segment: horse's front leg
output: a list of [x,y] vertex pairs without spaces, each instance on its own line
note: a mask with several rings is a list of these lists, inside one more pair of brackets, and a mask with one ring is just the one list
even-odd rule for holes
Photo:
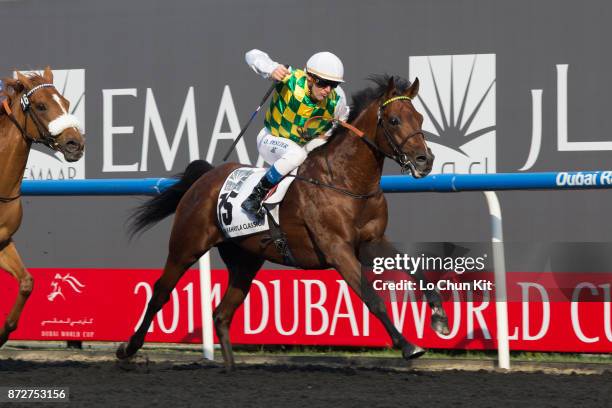
[[[423,292],[432,311],[431,322],[432,329],[437,332],[447,336],[450,332],[447,315],[442,305],[441,296],[437,290],[427,290]],[[400,253],[384,236],[379,240],[362,243],[359,252],[361,261],[367,265],[372,265],[373,257],[389,257],[393,258]],[[418,281],[423,282],[420,287],[426,287],[428,281],[421,269],[411,272],[410,276]]]
[[28,298],[32,291],[33,287],[33,279],[26,269],[22,261],[12,240],[8,240],[3,246],[0,246],[0,269],[3,269],[15,277],[19,284],[19,292],[15,302],[3,325],[0,329],[0,348],[8,339],[10,333],[16,330],[20,316]]
[[342,242],[338,242],[329,245],[324,251],[327,260],[342,276],[348,284],[367,306],[370,311],[379,319],[392,339],[393,346],[398,349],[402,350],[402,354],[405,359],[413,359],[419,357],[425,353],[424,349],[407,341],[392,322],[388,314],[384,303],[371,286],[365,283],[365,279],[362,273],[362,266],[356,256],[354,248],[350,244]]

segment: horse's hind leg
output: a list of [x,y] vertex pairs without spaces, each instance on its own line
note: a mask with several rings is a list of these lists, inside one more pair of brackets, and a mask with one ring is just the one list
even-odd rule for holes
[[234,369],[234,359],[229,334],[232,319],[237,308],[242,304],[248,293],[253,279],[264,262],[261,258],[255,256],[245,251],[232,243],[224,243],[217,246],[222,258],[228,267],[229,275],[229,280],[228,287],[223,297],[221,302],[214,312],[214,319],[215,329],[221,345],[226,370],[230,371]]
[[381,322],[390,336],[394,347],[401,350],[402,354],[405,359],[413,359],[419,357],[425,353],[424,349],[407,341],[404,337],[397,329],[389,317],[384,303],[370,285],[364,284],[365,280],[361,268],[361,264],[355,255],[353,247],[347,244],[342,244],[338,243],[331,246],[326,252],[326,256],[331,265],[338,271],[353,290],[362,300],[366,304],[368,308]]
[[[437,290],[427,290],[423,292],[432,311],[431,322],[431,326],[433,330],[441,334],[448,335],[450,331],[448,324],[448,319],[445,311],[442,306],[441,297]],[[381,240],[362,244],[360,251],[360,257],[364,264],[372,265],[371,260],[373,256],[382,257],[388,257],[392,258],[399,254],[398,250],[394,248],[392,244],[387,241],[386,238],[382,238]],[[426,287],[428,282],[422,270],[422,268],[412,272],[411,276],[418,281],[423,282],[420,287]]]
[[136,332],[132,335],[126,346],[125,342],[118,347],[116,354],[117,358],[124,359],[131,357],[142,347],[146,334],[155,315],[169,299],[171,292],[185,272],[205,253],[222,238],[213,221],[204,226],[204,220],[197,217],[192,217],[193,214],[181,216],[177,214],[170,240],[170,248],[162,276],[156,281],[151,299],[148,304],[143,320]]
[[33,288],[33,280],[31,276],[25,268],[14,244],[11,240],[3,246],[0,246],[0,269],[4,269],[16,278],[19,284],[19,292],[17,298],[13,307],[8,315],[6,320],[2,328],[0,328],[0,347],[7,341],[9,336],[17,327],[20,316],[28,298]]
[[127,344],[122,343],[117,350],[116,355],[119,359],[125,359],[134,355],[142,346],[144,342],[146,334],[154,317],[163,306],[167,302],[172,291],[180,279],[186,271],[194,262],[168,257],[164,269],[162,276],[155,282],[152,296],[149,302],[144,316],[142,322]]

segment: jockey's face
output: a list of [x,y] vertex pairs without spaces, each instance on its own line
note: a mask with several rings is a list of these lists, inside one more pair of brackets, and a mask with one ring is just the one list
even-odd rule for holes
[[317,78],[315,78],[311,75],[308,75],[308,84],[311,92],[310,93],[311,99],[316,102],[320,102],[326,98],[330,94],[332,90],[338,84],[334,85],[331,84],[327,81],[322,81]]

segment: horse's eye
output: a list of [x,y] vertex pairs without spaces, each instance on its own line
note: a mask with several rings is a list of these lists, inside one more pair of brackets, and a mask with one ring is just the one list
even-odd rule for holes
[[389,123],[394,126],[398,126],[400,123],[400,119],[394,116],[389,119]]
[[36,103],[36,109],[39,111],[46,111],[46,105],[42,103],[38,103],[37,105]]

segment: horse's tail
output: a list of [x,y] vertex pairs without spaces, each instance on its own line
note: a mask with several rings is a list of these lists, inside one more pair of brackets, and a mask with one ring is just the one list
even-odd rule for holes
[[190,187],[204,174],[214,168],[211,164],[203,160],[195,160],[189,164],[183,173],[175,176],[179,181],[158,195],[138,206],[129,217],[128,226],[128,231],[130,238],[149,229],[158,222],[175,212],[180,200]]

